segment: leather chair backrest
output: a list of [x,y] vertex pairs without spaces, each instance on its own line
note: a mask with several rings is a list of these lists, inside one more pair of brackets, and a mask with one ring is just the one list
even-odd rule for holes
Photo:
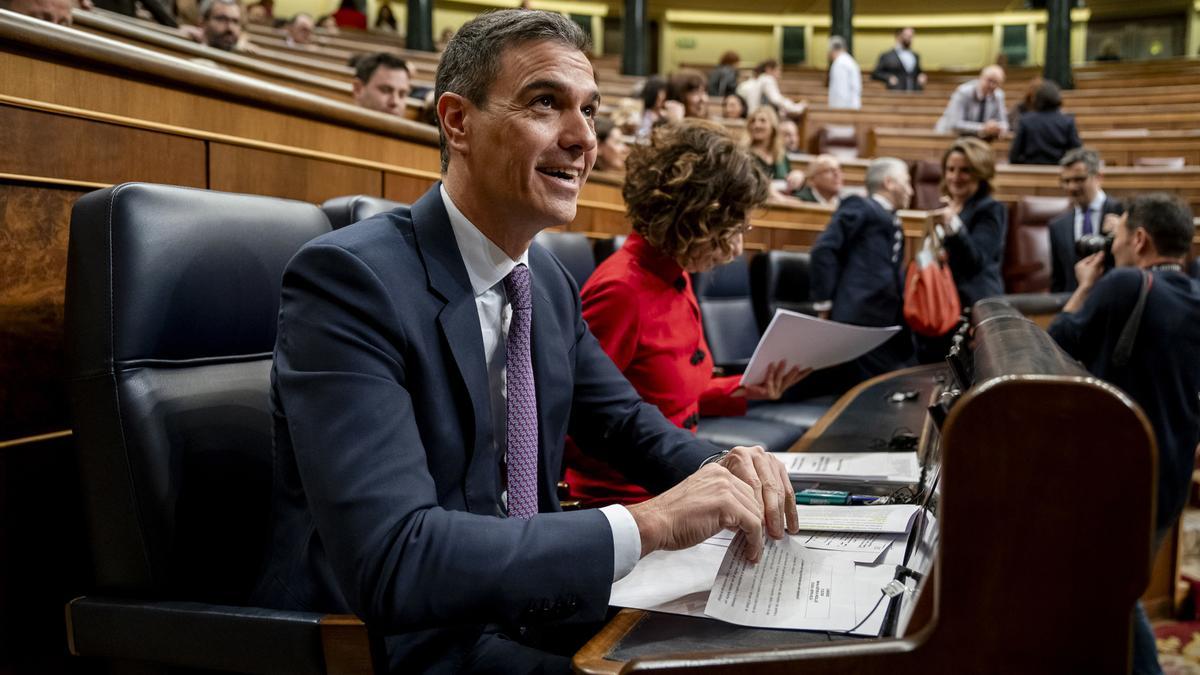
[[918,160],[913,167],[912,180],[914,195],[912,208],[919,210],[929,210],[939,208],[941,201],[940,183],[942,176],[941,166],[939,162],[924,160]]
[[598,265],[622,247],[628,236],[624,234],[596,240],[593,248],[595,263]]
[[1050,290],[1052,258],[1050,248],[1049,221],[1069,208],[1069,200],[1065,197],[1025,196],[1010,208],[1010,225],[1007,232],[1002,272],[1006,293],[1029,293],[1044,292]]
[[314,205],[279,199],[137,183],[91,192],[76,203],[71,217],[66,294],[67,353],[74,427],[98,591],[240,605],[249,594],[266,545],[271,488],[272,426],[269,408],[269,384],[282,275],[287,262],[305,242],[331,229],[325,215]]
[[754,306],[760,330],[764,331],[779,308],[815,316],[809,297],[810,285],[810,256],[808,252],[773,250],[759,254],[752,259],[750,267]]
[[817,154],[832,154],[841,160],[858,158],[859,136],[855,125],[823,125],[818,131],[816,138],[816,145],[814,149]]
[[406,205],[400,202],[366,195],[353,195],[328,199],[321,207],[333,229],[339,229],[378,214]]
[[752,355],[760,337],[752,299],[748,258],[751,254],[746,253],[727,264],[693,276],[693,284],[700,309],[703,328],[715,365],[730,368],[744,367]]
[[558,258],[581,288],[595,269],[596,265],[592,245],[586,236],[580,233],[543,231],[536,235],[534,241],[547,249]]

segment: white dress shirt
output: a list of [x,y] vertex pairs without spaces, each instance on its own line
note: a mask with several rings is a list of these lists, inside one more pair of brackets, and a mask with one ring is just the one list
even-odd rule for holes
[[[1094,234],[1102,234],[1102,219],[1103,221],[1102,209],[1107,197],[1106,193],[1100,188],[1093,200],[1088,204],[1088,210],[1091,214],[1091,222]],[[1082,236],[1083,220],[1083,210],[1076,204],[1073,209],[1074,211],[1074,240],[1078,240]]]
[[[506,424],[506,343],[512,316],[503,281],[516,265],[525,264],[528,268],[528,250],[515,261],[476,228],[454,204],[443,185],[440,193],[450,220],[452,230],[473,290],[478,313],[487,369],[493,425],[493,440],[498,456],[505,456],[507,449]],[[626,576],[633,568],[641,554],[640,532],[632,516],[623,505],[610,505],[600,509],[607,519],[612,532],[614,556],[614,582]],[[502,499],[506,504],[506,494],[502,494]]]
[[744,81],[738,85],[737,92],[746,101],[747,107],[747,117],[759,107],[765,103],[769,103],[777,109],[781,116],[792,115],[797,115],[805,111],[805,106],[790,100],[783,96],[779,89],[778,83],[774,77],[766,73],[762,73],[758,76]]
[[856,60],[849,53],[842,51],[830,66],[828,104],[830,108],[849,109],[861,109],[862,78],[861,70]]
[[917,58],[912,50],[898,46],[896,46],[895,51],[905,71],[911,73],[916,67]]

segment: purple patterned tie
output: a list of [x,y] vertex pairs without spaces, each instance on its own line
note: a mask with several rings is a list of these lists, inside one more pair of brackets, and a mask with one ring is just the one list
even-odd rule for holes
[[1081,231],[1081,235],[1089,235],[1093,234],[1094,230],[1089,206],[1083,210],[1083,215]]
[[505,279],[505,289],[513,312],[506,342],[507,431],[507,502],[509,517],[529,519],[538,512],[538,489],[537,485],[538,439],[537,405],[530,349],[531,311],[531,282],[529,269],[525,264],[518,264]]

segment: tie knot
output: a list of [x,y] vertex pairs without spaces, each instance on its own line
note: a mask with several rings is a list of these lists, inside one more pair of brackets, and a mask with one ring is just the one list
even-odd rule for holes
[[504,282],[509,301],[515,310],[523,310],[531,308],[531,281],[529,269],[525,264],[517,264],[505,278]]

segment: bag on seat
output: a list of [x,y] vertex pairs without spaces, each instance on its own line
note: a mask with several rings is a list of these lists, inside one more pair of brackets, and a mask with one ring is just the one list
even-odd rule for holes
[[908,266],[903,301],[903,315],[910,328],[917,334],[930,337],[942,336],[952,330],[958,322],[961,311],[961,304],[949,266],[944,261],[944,252],[931,232],[925,237],[921,249]]

